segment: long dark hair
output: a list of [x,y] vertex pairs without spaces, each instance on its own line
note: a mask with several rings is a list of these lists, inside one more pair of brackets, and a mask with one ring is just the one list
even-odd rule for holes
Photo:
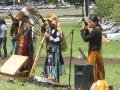
[[102,28],[100,24],[99,25],[99,20],[97,16],[93,16],[92,18],[91,16],[91,20],[97,24],[97,27],[100,27],[102,31]]
[[2,19],[0,19],[0,25],[2,25]]
[[4,19],[0,19],[0,23],[1,25],[4,24],[6,25],[6,23]]

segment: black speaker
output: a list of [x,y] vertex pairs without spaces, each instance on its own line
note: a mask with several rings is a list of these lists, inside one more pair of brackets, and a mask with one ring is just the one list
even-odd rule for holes
[[94,73],[93,69],[93,65],[86,64],[83,64],[79,65],[74,65],[74,67],[75,71],[74,69],[75,73],[74,75],[75,75],[74,79],[75,77],[75,90],[90,90],[90,88],[92,85],[94,80],[93,75],[94,77],[93,71]]

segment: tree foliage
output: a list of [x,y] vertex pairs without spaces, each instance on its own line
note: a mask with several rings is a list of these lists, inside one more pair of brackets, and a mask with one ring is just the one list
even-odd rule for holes
[[52,3],[57,4],[58,2],[58,0],[48,0],[48,3]]
[[120,0],[114,0],[116,1],[112,10],[111,11],[111,15],[110,16],[113,21],[118,22],[120,23]]
[[116,22],[120,22],[120,0],[96,0],[97,9],[96,7],[95,12],[94,14],[100,17],[103,17],[108,18]]
[[102,17],[109,17],[111,13],[111,9],[112,9],[114,5],[113,1],[114,3],[114,0],[108,0],[110,1],[106,0],[96,0],[97,9],[96,7],[95,11],[95,15]]
[[4,3],[6,1],[4,0],[0,0],[0,3]]

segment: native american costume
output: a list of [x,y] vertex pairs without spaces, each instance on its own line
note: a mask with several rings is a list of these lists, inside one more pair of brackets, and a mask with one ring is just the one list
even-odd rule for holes
[[39,15],[35,13],[37,12],[36,9],[33,7],[25,7],[27,8],[23,8],[20,12],[16,13],[18,14],[14,17],[16,18],[12,18],[13,20],[12,26],[11,29],[11,36],[15,36],[16,42],[15,50],[15,54],[26,56],[28,56],[28,58],[27,62],[22,68],[20,71],[24,71],[28,70],[26,75],[28,75],[31,69],[33,63],[34,57],[34,40],[33,27],[34,23],[33,23],[34,21],[32,20],[32,23],[31,20],[32,19],[34,18],[31,17],[36,16],[33,14]]
[[81,35],[83,39],[85,42],[89,42],[89,48],[88,55],[88,59],[87,63],[90,64],[92,64],[93,65],[95,70],[94,81],[99,80],[103,80],[105,77],[104,66],[102,57],[101,52],[101,50],[102,46],[101,48],[102,44],[101,46],[102,40],[102,31],[100,27],[97,27],[95,28],[90,32],[86,29],[81,30]]
[[55,81],[59,82],[59,76],[63,74],[64,70],[64,63],[61,51],[62,34],[63,32],[61,31],[60,24],[56,15],[55,14],[51,14],[47,16],[47,20],[49,20],[49,22],[55,21],[55,26],[53,26],[49,24],[48,25],[47,29],[42,28],[42,32],[45,33],[43,32],[47,32],[51,35],[47,38],[46,39],[46,50],[47,54],[44,68],[44,72],[45,76],[49,79],[55,80]]

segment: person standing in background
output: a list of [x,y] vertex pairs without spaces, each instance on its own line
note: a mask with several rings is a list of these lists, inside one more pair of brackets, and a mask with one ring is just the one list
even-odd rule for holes
[[11,41],[12,47],[10,52],[11,56],[13,54],[17,54],[17,49],[15,49],[19,47],[16,47],[16,40],[14,30],[17,30],[19,26],[19,24],[18,20],[13,20],[10,30]]
[[6,23],[4,19],[0,19],[0,58],[1,56],[1,49],[3,46],[4,53],[4,57],[2,58],[6,58],[7,56],[7,50],[6,46],[7,38],[6,33],[7,35],[7,28]]

